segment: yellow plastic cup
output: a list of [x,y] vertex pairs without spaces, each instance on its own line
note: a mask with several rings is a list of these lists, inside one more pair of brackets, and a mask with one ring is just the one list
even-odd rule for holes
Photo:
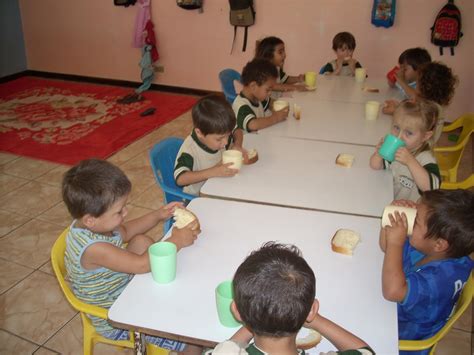
[[305,84],[308,88],[312,88],[316,87],[316,81],[317,73],[313,71],[310,71],[305,73]]

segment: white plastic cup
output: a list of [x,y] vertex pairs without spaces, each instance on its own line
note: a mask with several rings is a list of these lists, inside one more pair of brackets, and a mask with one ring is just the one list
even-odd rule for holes
[[413,231],[414,223],[416,216],[417,212],[416,208],[405,207],[392,205],[389,205],[385,207],[382,218],[382,227],[384,227],[388,225],[391,225],[389,218],[389,214],[395,215],[394,214],[397,210],[400,214],[405,213],[406,217],[407,217],[408,227],[408,235],[411,235]]
[[356,68],[355,71],[355,78],[356,82],[361,83],[362,83],[365,81],[366,77],[366,69],[364,68]]
[[228,150],[223,152],[222,157],[222,161],[224,164],[229,163],[233,163],[230,167],[230,168],[240,170],[243,162],[243,157],[242,152],[241,152],[237,150]]
[[376,120],[378,116],[381,104],[377,101],[368,101],[367,103],[366,101],[365,112],[365,118],[368,120]]
[[289,102],[288,102],[284,100],[277,100],[273,102],[273,107],[274,111],[279,111],[284,109],[288,107],[289,107]]

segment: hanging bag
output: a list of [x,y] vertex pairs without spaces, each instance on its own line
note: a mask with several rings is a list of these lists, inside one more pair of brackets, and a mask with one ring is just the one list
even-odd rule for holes
[[443,55],[443,47],[450,47],[451,55],[454,55],[454,48],[458,43],[460,38],[463,34],[461,31],[461,15],[460,11],[456,5],[454,5],[454,0],[449,0],[447,4],[445,4],[438,14],[431,29],[431,42],[435,45],[439,46],[440,55]]
[[203,0],[177,0],[177,5],[182,8],[188,10],[190,10],[199,9],[199,12],[203,12]]
[[253,0],[229,0],[230,8],[230,24],[234,26],[234,35],[231,50],[231,54],[233,49],[237,31],[237,27],[244,27],[245,30],[244,35],[244,39],[242,51],[246,51],[248,31],[248,27],[255,23],[255,13],[253,5]]
[[377,27],[383,27],[387,28],[392,26],[394,24],[396,8],[396,0],[374,0],[373,6],[372,10],[371,23]]

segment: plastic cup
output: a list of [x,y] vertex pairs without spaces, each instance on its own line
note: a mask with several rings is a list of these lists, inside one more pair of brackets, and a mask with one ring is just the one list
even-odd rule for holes
[[273,102],[273,107],[274,111],[279,111],[284,109],[288,107],[289,107],[289,102],[288,102],[284,100],[277,100]]
[[175,244],[170,242],[158,242],[151,245],[148,250],[152,276],[155,282],[163,284],[172,282],[176,276],[177,252],[177,248]]
[[388,225],[391,225],[389,218],[389,214],[395,215],[394,214],[397,210],[400,214],[404,212],[407,218],[408,226],[408,235],[411,235],[413,231],[414,223],[416,216],[417,212],[416,208],[405,207],[399,206],[389,205],[385,207],[382,218],[382,227],[384,227]]
[[310,71],[305,73],[305,85],[310,88],[314,88],[316,85],[316,81],[317,73],[313,71]]
[[395,159],[395,154],[398,149],[406,145],[404,141],[395,136],[391,134],[387,134],[389,135],[386,135],[383,143],[379,150],[379,154],[386,160],[390,162],[394,161]]
[[390,70],[387,74],[387,79],[393,84],[395,84],[397,80],[396,75],[398,71],[400,68],[397,66],[396,66]]
[[301,118],[301,107],[299,105],[295,104],[293,106],[293,115],[296,120],[300,120]]
[[368,101],[366,102],[365,111],[365,118],[368,120],[376,120],[378,116],[380,108],[380,103],[377,101]]
[[228,327],[236,327],[241,325],[234,317],[231,310],[231,304],[233,300],[233,296],[232,281],[224,281],[219,284],[216,288],[215,293],[216,300],[216,304],[219,320],[223,326]]
[[226,150],[228,151],[224,151],[222,157],[222,161],[224,164],[229,163],[233,163],[230,167],[230,168],[240,170],[241,166],[242,166],[243,158],[242,152],[241,152],[237,150]]
[[365,81],[366,77],[366,69],[364,68],[356,68],[355,71],[355,78],[356,82],[361,83],[362,83]]

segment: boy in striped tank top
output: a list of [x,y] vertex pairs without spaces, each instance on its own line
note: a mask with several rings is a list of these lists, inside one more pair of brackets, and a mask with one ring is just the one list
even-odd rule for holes
[[[63,199],[73,219],[66,241],[65,261],[68,280],[76,297],[87,303],[109,309],[131,279],[133,275],[150,272],[148,248],[155,241],[145,234],[159,223],[171,217],[176,206],[182,205],[176,201],[136,219],[124,222],[128,211],[126,206],[131,189],[131,182],[119,168],[106,161],[95,159],[81,161],[66,173],[62,185]],[[193,231],[194,223],[186,228],[180,229],[173,229],[171,237],[166,240],[176,244],[177,250],[192,245],[200,231]],[[128,339],[129,331],[112,327],[106,320],[91,316],[92,321],[97,331],[105,337],[115,340]],[[145,341],[167,349],[189,353],[198,353],[202,349],[173,340],[150,336],[146,336]]]

